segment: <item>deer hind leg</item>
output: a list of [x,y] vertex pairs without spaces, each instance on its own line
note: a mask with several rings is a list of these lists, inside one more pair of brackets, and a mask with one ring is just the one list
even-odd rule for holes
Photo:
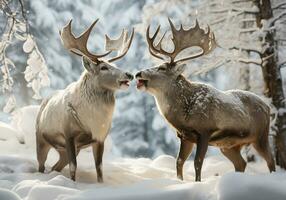
[[177,166],[177,175],[178,179],[184,180],[183,179],[183,166],[185,162],[188,158],[192,151],[193,147],[193,143],[190,142],[186,140],[182,139],[181,138],[181,143],[179,153],[177,157],[176,168]]
[[58,172],[62,171],[62,170],[68,163],[68,159],[67,154],[65,150],[58,150],[59,155],[59,159],[57,163],[52,167],[52,171],[58,171]]
[[254,143],[253,144],[254,147],[259,154],[259,155],[263,157],[267,163],[268,167],[270,172],[276,171],[275,164],[270,148],[268,140],[268,135],[264,135],[258,140]]
[[95,163],[95,165],[97,173],[97,181],[100,183],[104,182],[103,181],[102,164],[102,160],[104,149],[104,143],[102,142],[97,142],[92,145],[93,150],[93,154]]
[[[57,163],[52,167],[52,171],[58,171],[58,172],[62,171],[62,170],[69,162],[67,154],[65,150],[60,150],[58,151],[59,155],[59,159]],[[78,148],[76,155],[80,154],[79,153],[79,150]]]
[[220,149],[224,156],[228,158],[233,164],[236,172],[244,172],[246,167],[246,163],[242,156],[241,157],[240,149],[241,149],[239,145],[238,147],[234,147],[229,149],[226,148],[222,148]]
[[36,133],[37,137],[36,138],[37,142],[36,140],[36,146],[37,156],[38,164],[39,166],[38,171],[42,173],[45,171],[45,164],[47,157],[49,151],[51,147],[50,144],[49,144],[45,141],[44,140],[44,139],[39,137],[39,133]]

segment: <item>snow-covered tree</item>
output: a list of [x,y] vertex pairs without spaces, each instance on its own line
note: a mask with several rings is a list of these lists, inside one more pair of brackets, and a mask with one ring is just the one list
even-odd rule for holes
[[[249,89],[259,94],[263,94],[270,99],[273,106],[273,119],[272,132],[274,136],[274,141],[273,145],[275,150],[277,164],[284,168],[286,167],[285,129],[283,128],[286,122],[285,107],[282,78],[280,67],[284,64],[278,60],[283,60],[281,46],[281,38],[285,29],[285,2],[277,0],[277,1],[264,0],[260,1],[256,0],[226,1],[214,0],[210,2],[208,1],[202,5],[206,5],[201,15],[201,18],[208,20],[211,26],[218,30],[216,34],[220,45],[231,53],[230,55],[223,53],[223,58],[230,61],[227,65],[237,69],[238,68],[243,70],[242,73],[234,73],[236,77],[244,79],[243,84],[248,87],[242,89]],[[245,85],[247,80],[251,80],[249,86]],[[208,15],[203,15],[204,12],[209,13]],[[260,82],[257,85],[257,79]],[[260,83],[263,79],[263,85]]]
[[[2,91],[7,98],[6,104],[4,108],[4,112],[9,113],[13,111],[16,107],[16,97],[22,96],[21,99],[28,98],[22,90],[26,91],[26,86],[31,87],[34,93],[33,98],[36,99],[41,99],[40,90],[42,87],[49,86],[49,79],[47,75],[47,67],[44,58],[38,48],[33,36],[30,31],[30,25],[27,19],[26,7],[23,0],[14,1],[4,0],[0,2],[1,18],[0,24],[4,27],[1,31],[0,52],[0,64],[2,79],[1,81]],[[24,76],[20,73],[24,72]],[[18,92],[21,95],[16,95]],[[15,81],[17,85],[15,86]]]

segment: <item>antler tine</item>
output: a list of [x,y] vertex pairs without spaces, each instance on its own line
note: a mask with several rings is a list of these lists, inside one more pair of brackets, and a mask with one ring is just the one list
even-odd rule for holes
[[[106,34],[106,44],[109,40],[109,42],[120,43],[122,43],[118,46],[116,46],[114,50],[116,50],[120,52],[118,56],[115,57],[108,60],[108,62],[112,62],[117,60],[120,59],[126,55],[131,45],[134,35],[134,29],[133,27],[129,40],[127,39],[128,37],[128,33],[123,30],[118,40],[110,40],[108,36]],[[112,50],[111,48],[110,50]]]
[[[204,30],[200,28],[198,20],[196,19],[195,25],[194,27],[187,30],[184,30],[182,26],[178,31],[170,19],[169,20],[173,36],[172,40],[174,44],[174,50],[171,54],[171,62],[177,63],[178,62],[184,61],[196,58],[209,53],[216,47],[215,37],[213,32],[211,32],[209,26],[207,27],[207,31]],[[182,51],[185,49],[193,46],[197,46],[201,48],[202,50],[201,52],[175,61],[176,56]]]
[[174,36],[174,35],[177,31],[177,30],[174,25],[170,18],[168,16],[168,21],[170,25],[173,36]]
[[149,25],[146,32],[146,37],[149,48],[149,50],[150,54],[162,60],[164,60],[164,58],[160,56],[159,56],[155,53],[159,53],[166,56],[170,56],[168,55],[170,54],[163,49],[161,44],[164,37],[166,33],[166,31],[163,35],[159,41],[157,45],[154,45],[154,41],[159,32],[160,28],[160,25],[159,25],[154,34],[150,39],[150,25]]
[[82,33],[79,37],[75,37],[72,32],[72,26],[71,28],[72,20],[70,20],[66,26],[64,26],[60,32],[60,34],[64,47],[73,53],[80,56],[85,56],[92,60],[93,61],[98,62],[98,58],[102,58],[112,52],[110,51],[100,55],[93,54],[88,51],[87,46],[87,42],[89,38],[91,32],[93,28],[98,21],[100,19],[96,19],[87,30]]
[[[194,27],[187,30],[184,30],[182,23],[178,31],[173,23],[169,17],[168,19],[171,28],[172,36],[172,41],[174,45],[174,49],[173,52],[168,52],[162,48],[162,41],[165,35],[162,36],[157,45],[154,44],[154,41],[160,29],[159,25],[157,29],[152,37],[150,39],[150,24],[148,27],[146,32],[146,36],[149,47],[149,50],[152,55],[158,58],[163,60],[164,58],[156,54],[161,54],[170,57],[170,64],[178,62],[196,58],[209,53],[217,46],[215,40],[213,32],[211,32],[209,26],[206,31],[200,28],[198,20],[196,20]],[[177,55],[185,49],[194,46],[199,46],[202,50],[200,53],[180,59],[175,62]]]
[[151,55],[153,55],[153,56],[162,60],[164,60],[164,58],[157,55],[155,54],[158,53],[159,53],[156,48],[155,48],[153,43],[160,29],[160,24],[157,28],[153,36],[150,39],[150,25],[149,25],[146,32],[146,37],[149,48],[148,49]]

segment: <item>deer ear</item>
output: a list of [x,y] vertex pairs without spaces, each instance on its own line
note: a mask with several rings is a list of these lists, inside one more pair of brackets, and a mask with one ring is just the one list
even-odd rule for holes
[[92,63],[93,64],[91,60],[84,56],[83,55],[82,60],[83,65],[87,71],[92,73],[94,71],[92,67]]
[[180,63],[182,64],[178,64],[178,65],[174,67],[174,72],[175,70],[176,75],[180,75],[181,74],[185,71],[186,65],[185,63]]

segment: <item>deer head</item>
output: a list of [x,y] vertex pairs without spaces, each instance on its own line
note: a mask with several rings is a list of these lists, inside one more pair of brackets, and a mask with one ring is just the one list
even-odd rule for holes
[[[177,30],[171,20],[168,18],[169,23],[171,28],[172,36],[172,41],[175,49],[171,52],[166,51],[162,47],[162,42],[166,32],[162,36],[157,44],[153,44],[160,30],[160,25],[156,30],[153,36],[150,38],[150,24],[148,27],[146,33],[146,37],[149,48],[149,51],[151,55],[157,58],[165,61],[165,62],[157,66],[140,72],[136,74],[137,82],[137,88],[140,90],[146,90],[152,93],[156,90],[160,89],[161,91],[165,86],[167,87],[171,80],[176,79],[179,75],[183,73],[186,65],[184,62],[188,60],[194,59],[209,53],[216,47],[215,37],[213,33],[208,26],[207,31],[201,29],[197,20],[195,26],[187,30],[185,30],[181,24],[180,30]],[[184,50],[195,46],[201,48],[201,52],[196,54],[185,57],[178,59],[176,59],[179,54]],[[165,58],[169,59],[166,62]]]
[[[94,54],[90,52],[87,48],[87,42],[89,38],[91,31],[98,21],[98,19],[93,22],[91,26],[79,36],[75,37],[72,32],[72,20],[69,21],[67,25],[64,26],[60,32],[60,36],[64,47],[68,50],[76,55],[81,56],[83,61],[83,65],[87,71],[89,76],[99,85],[105,88],[113,90],[121,88],[128,88],[129,82],[134,78],[130,73],[124,72],[111,63],[125,56],[129,49],[134,35],[134,28],[129,39],[127,30],[123,30],[119,38],[114,40],[110,39],[106,34],[105,37],[105,48],[107,52],[100,54]],[[103,59],[113,51],[117,51],[118,53],[116,57],[110,58],[106,60]]]

